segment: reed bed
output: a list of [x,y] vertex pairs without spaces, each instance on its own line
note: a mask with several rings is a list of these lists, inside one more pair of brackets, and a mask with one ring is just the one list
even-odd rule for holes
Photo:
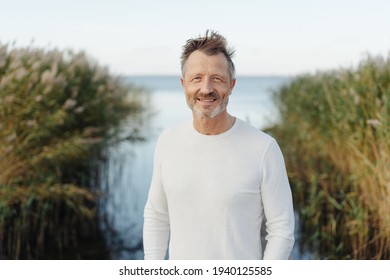
[[275,92],[275,99],[280,111],[280,124],[270,130],[277,137],[284,153],[293,191],[295,207],[299,214],[303,247],[313,252],[313,258],[334,259],[390,259],[390,253],[390,72],[390,58],[368,56],[357,67],[353,68],[298,76],[289,83]]
[[107,68],[102,67],[85,53],[68,50],[47,50],[33,47],[21,48],[6,44],[0,44],[0,259],[26,259],[47,258],[46,251],[55,252],[52,258],[64,258],[63,251],[68,248],[72,250],[78,246],[81,236],[92,237],[96,232],[96,199],[98,195],[91,184],[94,169],[100,160],[101,152],[110,140],[118,136],[118,125],[124,118],[138,116],[145,108],[145,102],[131,85],[126,84],[123,80],[110,74]]

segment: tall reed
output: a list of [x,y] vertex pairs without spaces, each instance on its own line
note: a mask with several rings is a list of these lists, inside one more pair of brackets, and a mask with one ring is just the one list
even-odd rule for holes
[[68,248],[78,246],[80,234],[91,237],[96,229],[96,200],[97,194],[91,187],[92,170],[99,160],[100,152],[110,139],[116,136],[118,124],[126,117],[138,115],[145,107],[140,95],[128,93],[135,90],[118,77],[111,75],[109,71],[84,53],[70,50],[47,50],[33,47],[21,48],[0,44],[0,258],[14,259],[23,258],[45,258],[45,250],[54,248],[57,253],[52,257],[61,258],[61,252]]
[[275,99],[280,111],[281,122],[271,130],[280,142],[285,155],[289,176],[292,184],[295,203],[300,216],[304,244],[319,258],[334,259],[390,259],[390,253],[390,77],[390,58],[368,56],[354,69],[346,69],[299,76],[275,92]]

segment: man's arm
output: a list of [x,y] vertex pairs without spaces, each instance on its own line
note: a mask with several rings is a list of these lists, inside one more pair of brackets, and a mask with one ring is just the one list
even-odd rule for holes
[[161,167],[160,163],[161,153],[161,142],[159,138],[157,142],[155,151],[154,160],[153,176],[146,205],[144,211],[144,226],[143,233],[144,255],[145,260],[162,260],[165,258],[167,249],[170,229],[169,216],[166,197],[161,178]]
[[284,159],[279,147],[276,141],[272,141],[265,154],[263,160],[263,177],[261,189],[263,203],[266,222],[266,229],[267,233],[266,237],[267,243],[265,250],[263,259],[288,259],[294,244],[294,214],[291,191],[287,175]]

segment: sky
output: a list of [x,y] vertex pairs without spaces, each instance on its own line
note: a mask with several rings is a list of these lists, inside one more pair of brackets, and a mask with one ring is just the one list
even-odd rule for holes
[[390,50],[390,0],[209,0],[163,0],[159,1],[145,0],[60,0],[0,0],[0,44],[10,44],[16,47],[34,46],[39,48],[84,51],[103,66],[107,66],[112,73],[122,75],[180,75],[180,53],[187,39],[198,37],[208,29],[217,31],[227,39],[231,46],[236,49],[234,60],[238,75],[285,75],[289,76],[348,67],[354,67],[368,55],[387,57]]

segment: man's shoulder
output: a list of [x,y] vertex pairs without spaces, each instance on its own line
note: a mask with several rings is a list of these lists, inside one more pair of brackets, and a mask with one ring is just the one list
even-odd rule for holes
[[253,125],[243,120],[239,119],[236,120],[239,122],[239,134],[242,136],[248,137],[254,139],[252,140],[261,141],[266,143],[270,143],[276,140],[270,135],[264,132],[259,128],[254,127]]

